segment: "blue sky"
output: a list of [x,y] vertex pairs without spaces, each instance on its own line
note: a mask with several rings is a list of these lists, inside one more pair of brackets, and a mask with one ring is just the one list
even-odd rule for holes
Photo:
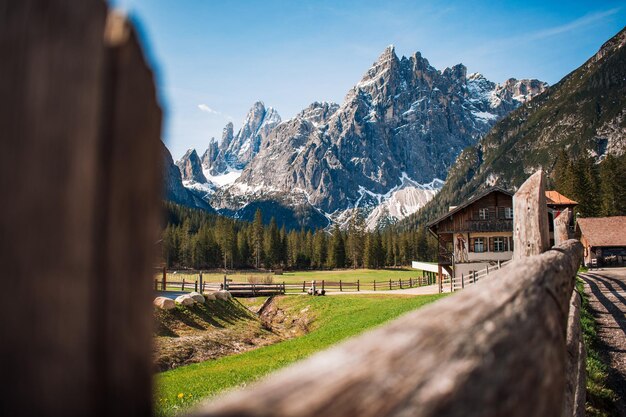
[[219,138],[225,124],[232,120],[237,130],[251,105],[258,100],[277,109],[284,119],[290,118],[313,101],[342,101],[346,93],[361,77],[387,45],[394,44],[398,55],[409,55],[418,50],[439,70],[462,62],[470,72],[481,72],[492,81],[501,82],[509,78],[537,78],[553,84],[581,64],[626,24],[626,5],[621,1],[604,0],[600,1],[416,1],[343,1],[267,0],[261,1],[211,0],[113,0],[112,4],[126,11],[138,25],[150,60],[156,72],[161,102],[165,112],[164,139],[176,159],[189,148],[195,147],[201,155],[212,136]]

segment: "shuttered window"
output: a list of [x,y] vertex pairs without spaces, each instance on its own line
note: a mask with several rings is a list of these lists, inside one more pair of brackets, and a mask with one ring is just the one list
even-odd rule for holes
[[474,252],[480,253],[485,252],[485,239],[483,238],[474,238]]

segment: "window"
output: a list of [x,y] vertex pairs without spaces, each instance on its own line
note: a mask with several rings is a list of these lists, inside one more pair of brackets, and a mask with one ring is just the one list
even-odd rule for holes
[[488,208],[480,208],[478,214],[479,212],[479,219],[482,220],[487,220],[489,217],[489,213]]
[[505,210],[505,219],[512,219],[513,217],[513,209],[510,207],[506,207]]
[[481,253],[481,252],[485,252],[484,239],[485,238],[474,238],[474,252]]
[[494,252],[502,252],[506,251],[506,245],[505,241],[508,241],[508,239],[504,237],[495,237],[493,241],[493,248]]

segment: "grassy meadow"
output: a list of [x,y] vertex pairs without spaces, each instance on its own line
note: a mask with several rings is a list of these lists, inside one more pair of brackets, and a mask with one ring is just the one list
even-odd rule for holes
[[384,296],[351,295],[340,297],[287,296],[276,298],[280,308],[286,311],[310,315],[310,330],[306,335],[240,354],[186,366],[158,374],[155,379],[155,410],[157,416],[170,416],[193,405],[202,399],[213,396],[227,389],[241,387],[274,371],[326,348],[342,340],[360,333],[442,297],[442,295],[420,296],[413,297],[388,295]]

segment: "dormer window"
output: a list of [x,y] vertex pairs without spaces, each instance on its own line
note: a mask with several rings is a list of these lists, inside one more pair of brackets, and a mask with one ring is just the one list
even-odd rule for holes
[[480,208],[478,212],[480,221],[481,220],[487,220],[489,217],[489,212],[488,208]]

